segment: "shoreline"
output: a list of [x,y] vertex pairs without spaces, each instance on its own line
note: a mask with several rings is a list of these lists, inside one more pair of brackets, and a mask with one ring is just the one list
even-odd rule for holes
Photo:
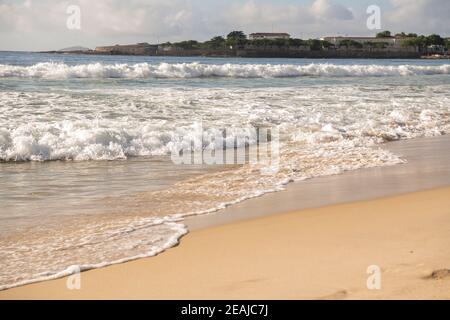
[[154,55],[134,54],[110,54],[102,52],[70,52],[48,51],[38,51],[32,53],[45,54],[72,55],[101,56],[137,57],[180,58],[203,58],[234,59],[232,58],[241,59],[300,59],[323,60],[331,59],[344,60],[384,60],[382,59],[395,60],[450,60],[450,57],[441,57],[439,58],[420,55],[408,57],[396,55],[388,56],[379,56],[375,55],[359,56],[356,57],[351,55],[345,56],[340,55],[318,56],[298,55],[300,56],[284,55],[260,55],[256,56],[252,55],[205,55],[199,54],[195,55],[191,54],[158,54]]
[[[412,201],[422,194],[429,194],[433,196],[437,194],[450,194],[448,189],[437,189],[450,186],[450,152],[442,152],[450,149],[450,135],[432,138],[423,138],[396,142],[382,145],[389,150],[407,159],[408,164],[389,167],[383,167],[346,172],[340,175],[323,177],[290,184],[285,191],[269,194],[259,198],[251,199],[213,214],[188,218],[183,222],[188,226],[190,233],[182,239],[180,247],[170,249],[156,257],[137,260],[100,269],[94,269],[81,274],[83,275],[92,273],[99,274],[107,273],[109,268],[128,269],[127,265],[151,260],[158,260],[169,254],[176,254],[185,247],[185,241],[199,233],[205,232],[214,239],[215,229],[237,227],[249,224],[258,224],[259,220],[270,219],[275,225],[279,217],[291,215],[303,215],[315,210],[323,211],[329,214],[340,206],[351,206],[360,207],[367,202],[375,204],[389,202],[392,197],[411,197]],[[46,298],[41,295],[41,290],[46,293],[46,288],[55,282],[61,284],[65,283],[66,279],[62,278],[56,280],[43,282],[10,289],[0,292],[0,299],[17,297],[36,298]],[[71,294],[67,295],[59,290],[49,294],[56,298],[72,298]],[[100,292],[96,297],[94,292],[89,292],[87,298],[101,298]],[[427,189],[434,189],[426,192],[410,193]],[[146,292],[141,292],[140,298],[145,298]],[[166,265],[167,269],[175,266]],[[145,272],[139,276],[146,277]],[[247,241],[248,237],[240,240]],[[359,194],[353,191],[360,190]],[[128,296],[119,296],[124,299]],[[187,298],[180,295],[178,298]],[[298,195],[302,196],[300,202]],[[322,237],[324,231],[320,230]],[[127,285],[125,280],[122,285]],[[323,190],[329,191],[324,194]],[[320,209],[310,209],[316,207]],[[159,284],[164,287],[164,283]]]
[[12,53],[16,52],[23,53],[46,54],[71,55],[98,56],[107,56],[130,57],[155,57],[162,58],[166,57],[173,58],[196,58],[229,59],[237,58],[238,59],[292,59],[325,60],[329,59],[342,60],[438,60],[436,61],[445,60],[450,60],[450,56],[435,57],[423,55],[415,57],[407,57],[409,58],[395,56],[389,57],[360,57],[356,58],[352,56],[345,57],[341,56],[331,57],[315,57],[301,56],[297,57],[289,56],[247,56],[225,55],[193,55],[189,54],[183,55],[169,55],[165,54],[155,55],[122,54],[109,54],[101,52],[81,52],[71,51],[67,52],[55,51],[20,51],[0,50],[0,52]]
[[[450,135],[420,138],[406,140],[402,140],[375,146],[387,150],[403,158],[407,163],[390,166],[386,166],[347,171],[340,174],[313,178],[304,181],[289,183],[284,191],[265,194],[261,197],[249,199],[214,213],[186,218],[184,222],[190,231],[212,227],[234,222],[252,219],[284,212],[290,212],[345,203],[377,199],[450,186]],[[277,206],[272,205],[277,202]]]
[[[375,200],[344,204],[276,215],[195,231],[184,237],[181,245],[153,258],[143,259],[82,273],[80,279],[81,290],[67,290],[67,278],[33,284],[0,292],[0,299],[347,299],[450,299],[450,266],[448,262],[450,234],[450,187]],[[375,265],[381,269],[381,290],[370,290],[366,287],[369,267]]]

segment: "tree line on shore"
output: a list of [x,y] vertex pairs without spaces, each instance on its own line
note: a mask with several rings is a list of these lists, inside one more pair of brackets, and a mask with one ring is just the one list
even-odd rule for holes
[[[274,47],[280,48],[301,47],[308,47],[314,51],[319,51],[325,49],[334,48],[333,44],[324,40],[313,39],[305,40],[296,38],[282,39],[248,39],[247,35],[242,31],[232,31],[226,37],[220,36],[216,36],[209,40],[204,42],[200,42],[195,40],[190,40],[172,43],[168,42],[161,45],[164,47],[179,48],[179,49],[188,50],[202,49],[207,50],[222,50],[230,48],[244,47],[249,45],[257,48]],[[411,47],[418,48],[419,51],[424,51],[430,46],[440,46],[449,50],[450,48],[450,39],[442,38],[440,35],[434,34],[428,36],[402,32],[395,34],[396,38],[406,38],[401,47]],[[369,41],[363,44],[357,41],[349,39],[345,39],[339,42],[338,47],[353,48],[361,49],[364,48],[386,48],[389,43],[380,41],[374,42]],[[390,31],[384,31],[377,34],[375,38],[389,38],[393,36]]]
[[247,35],[242,31],[232,31],[225,37],[221,36],[217,36],[205,42],[199,42],[195,40],[191,40],[172,43],[169,42],[162,44],[162,46],[179,48],[187,50],[198,49],[204,49],[221,50],[231,48],[242,47],[247,45],[251,45],[255,47],[276,47],[280,48],[287,47],[303,47],[301,46],[309,47],[313,50],[320,50],[323,48],[327,48],[332,46],[332,44],[326,41],[314,39],[304,40],[295,38],[283,39],[248,39]]

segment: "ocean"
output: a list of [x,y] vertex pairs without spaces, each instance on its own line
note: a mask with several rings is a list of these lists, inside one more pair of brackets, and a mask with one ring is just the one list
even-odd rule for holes
[[[209,214],[244,200],[283,190],[288,183],[370,167],[398,165],[408,160],[383,149],[383,142],[443,135],[450,132],[450,62],[443,60],[338,60],[140,57],[0,52],[0,289],[67,275],[75,272],[155,255],[174,246],[188,231],[182,220],[188,216]],[[279,141],[276,170],[263,171],[260,163],[174,163],[172,154],[187,146],[194,151],[218,150],[215,137],[224,133],[236,150],[260,143],[252,128],[271,128]]]

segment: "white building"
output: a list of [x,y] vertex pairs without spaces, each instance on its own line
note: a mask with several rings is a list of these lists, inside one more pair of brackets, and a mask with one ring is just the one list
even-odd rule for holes
[[291,36],[287,33],[253,33],[249,35],[249,39],[252,40],[269,39],[267,40],[285,39],[289,39],[290,37]]

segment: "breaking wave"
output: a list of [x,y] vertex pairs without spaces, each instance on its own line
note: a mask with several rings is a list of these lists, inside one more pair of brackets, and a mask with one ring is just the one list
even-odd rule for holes
[[[199,89],[193,90],[161,89],[100,91],[103,94],[70,92],[62,93],[28,93],[0,92],[0,99],[4,104],[3,113],[0,117],[0,162],[64,160],[84,161],[89,160],[123,160],[134,157],[169,155],[194,141],[201,141],[200,148],[214,150],[214,138],[226,127],[228,137],[252,144],[257,140],[245,130],[254,127],[279,127],[286,138],[295,136],[295,140],[316,144],[325,141],[358,140],[364,145],[402,139],[445,134],[450,132],[449,101],[447,88],[443,86],[424,88],[418,93],[414,87],[401,87],[393,91],[383,87],[373,88],[345,86],[341,87],[297,88],[268,88],[248,90],[242,89]],[[204,129],[200,128],[201,121],[194,123],[180,119],[179,113],[190,119],[204,119]],[[51,118],[40,120],[34,115],[43,113],[52,114]],[[82,115],[100,114],[99,118],[93,119]],[[389,100],[395,93],[395,99]],[[101,114],[108,114],[104,119]]]
[[72,66],[62,63],[45,62],[29,66],[17,66],[0,64],[0,78],[30,78],[53,79],[88,78],[118,78],[135,79],[158,78],[193,78],[216,77],[243,78],[274,78],[310,76],[323,77],[358,77],[407,76],[430,75],[450,74],[450,64],[435,66],[401,65],[397,66],[375,65],[341,65],[324,63],[324,64],[295,65],[289,64],[278,65],[268,64],[217,64],[183,63],[171,64],[167,63],[153,64],[146,63],[130,64],[103,64],[99,63],[76,65]]
[[[57,278],[89,269],[155,255],[177,244],[187,230],[182,223],[187,216],[210,213],[230,205],[271,192],[282,191],[289,182],[341,173],[345,171],[404,163],[400,157],[378,147],[383,142],[427,136],[450,134],[450,97],[448,84],[430,86],[425,78],[422,84],[400,86],[364,84],[364,78],[358,85],[324,85],[307,87],[217,88],[162,88],[149,86],[145,88],[126,87],[69,89],[52,85],[52,90],[0,89],[0,162],[64,160],[115,160],[138,156],[167,155],[192,142],[202,150],[215,147],[209,141],[225,128],[234,129],[227,132],[232,140],[248,136],[241,128],[273,127],[280,129],[282,143],[279,156],[279,170],[265,175],[264,164],[246,165],[230,170],[209,173],[176,183],[167,188],[114,198],[102,198],[102,202],[114,209],[115,214],[82,215],[47,224],[40,221],[38,229],[0,235],[0,290],[37,281]],[[0,65],[0,78],[61,79],[80,78],[158,78],[232,77],[253,78],[300,77],[304,76],[333,77],[404,76],[450,74],[450,65],[434,66],[401,66],[312,64],[304,66],[294,65],[233,64],[213,65],[195,63],[173,64],[86,64],[75,66],[53,63],[39,63],[32,66]],[[27,197],[39,199],[39,195],[26,193]],[[45,206],[60,198],[46,199]],[[108,174],[125,175],[112,169]],[[255,143],[256,137],[250,136],[249,144]],[[26,185],[30,180],[22,179],[20,185]],[[42,215],[36,215],[36,219],[44,219]]]

